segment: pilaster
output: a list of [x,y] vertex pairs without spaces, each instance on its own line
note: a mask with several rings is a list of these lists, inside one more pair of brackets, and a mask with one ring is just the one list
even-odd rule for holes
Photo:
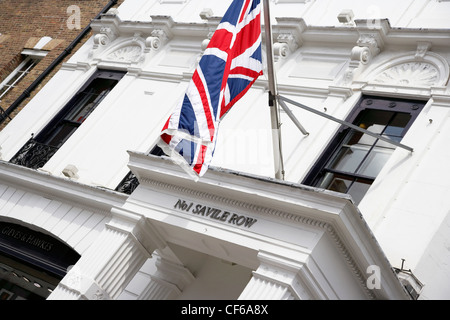
[[104,229],[98,237],[81,257],[77,263],[71,268],[47,300],[101,300],[116,299],[157,247],[156,245],[151,246],[147,236],[147,224],[144,219],[137,215],[122,213],[115,214],[110,222],[106,224]]
[[253,276],[249,283],[241,294],[238,300],[308,300],[316,298],[308,287],[305,277],[305,262],[293,260],[289,258],[264,252],[259,252],[258,257],[261,263],[257,270],[253,272]]
[[157,270],[155,274],[151,275],[151,281],[147,287],[140,296],[138,300],[172,300],[178,297],[182,292],[195,278],[187,268],[179,264],[160,257],[158,257],[156,264]]

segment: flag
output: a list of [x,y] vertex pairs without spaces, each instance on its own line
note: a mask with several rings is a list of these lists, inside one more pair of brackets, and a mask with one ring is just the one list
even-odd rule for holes
[[212,159],[217,139],[218,129],[220,121],[231,108],[250,88],[262,73],[261,28],[261,7],[260,0],[233,0],[218,26],[202,56],[190,82],[184,96],[164,125],[157,144],[171,159],[182,167],[197,181],[206,171]]

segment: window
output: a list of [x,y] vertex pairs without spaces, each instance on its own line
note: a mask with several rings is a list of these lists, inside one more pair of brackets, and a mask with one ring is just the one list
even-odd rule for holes
[[78,128],[93,111],[102,101],[114,87],[123,75],[123,73],[115,72],[101,71],[94,75],[91,79],[60,112],[44,129],[36,138],[37,142],[59,148]]
[[[306,178],[303,183],[308,185],[344,193],[350,194],[355,202],[359,203],[397,146],[390,143],[348,127],[342,126],[337,134]],[[400,142],[423,107],[425,103],[421,101],[416,101],[396,99],[389,99],[365,96],[361,99],[346,121],[393,141]]]
[[21,79],[25,77],[39,61],[39,58],[26,57],[22,63],[0,84],[0,100],[13,88],[19,83]]
[[123,76],[125,72],[111,71],[97,71],[90,79],[80,90],[62,109],[39,134],[29,140],[26,145],[9,161],[13,163],[36,169],[43,166],[82,124],[85,120],[103,100]]

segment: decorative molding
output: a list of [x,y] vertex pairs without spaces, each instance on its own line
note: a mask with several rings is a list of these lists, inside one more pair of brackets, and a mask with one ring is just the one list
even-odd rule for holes
[[383,84],[420,87],[429,87],[438,85],[438,81],[440,76],[437,68],[430,63],[424,62],[407,62],[396,65],[387,69],[375,77],[373,82]]
[[146,48],[149,48],[145,51],[148,52],[151,50],[155,50],[156,51],[160,49],[167,41],[168,37],[164,30],[160,29],[157,29],[152,31],[151,36],[146,39]]
[[196,190],[172,184],[154,180],[143,177],[139,177],[140,184],[150,186],[153,190],[158,189],[162,189],[171,193],[174,192],[188,196],[193,196],[197,198],[207,199],[213,202],[223,204],[231,207],[267,217],[286,220],[290,224],[295,223],[307,225],[325,230],[330,236],[348,264],[350,268],[357,278],[361,286],[365,291],[368,297],[375,299],[375,296],[373,292],[367,288],[365,275],[359,268],[332,225],[326,222],[272,208],[263,207],[255,204],[227,198],[214,194]]
[[277,42],[274,43],[273,47],[274,55],[274,59],[276,63],[280,58],[286,58],[298,48],[299,46],[292,33],[288,33],[286,34],[279,34],[277,37]]
[[109,27],[102,27],[99,33],[95,34],[93,38],[94,43],[93,50],[97,49],[101,46],[106,46],[117,38],[117,34]]
[[366,47],[357,46],[352,49],[351,54],[351,62],[355,62],[355,65],[363,64],[364,65],[368,64],[372,58],[373,55],[371,50],[367,47]]
[[112,52],[106,56],[106,59],[110,61],[119,62],[137,62],[141,59],[143,51],[140,45],[129,45],[128,46],[124,46],[117,49]]
[[168,41],[172,37],[171,30],[174,24],[172,18],[167,16],[152,16],[152,22],[140,23],[133,21],[122,21],[114,11],[107,14],[102,15],[101,19],[93,21],[91,25],[94,33],[93,38],[93,45],[88,57],[98,63],[105,62],[110,62],[122,64],[127,63],[140,63],[144,61],[147,54],[153,51],[160,50]]
[[380,53],[384,46],[384,42],[379,34],[371,33],[372,34],[366,33],[361,33],[359,38],[357,42],[358,46],[366,48],[370,51],[370,55],[374,57]]
[[417,44],[417,48],[415,56],[416,60],[420,60],[424,59],[424,58],[427,53],[431,48],[432,45],[431,42],[418,42]]
[[414,96],[414,97],[421,96],[428,99],[436,88],[441,88],[447,85],[450,75],[449,64],[446,59],[433,52],[427,50],[431,47],[426,43],[422,42],[417,44],[417,51],[406,53],[388,60],[384,60],[382,64],[374,65],[366,69],[361,77],[362,80],[366,74],[366,81],[354,81],[353,84],[358,86],[367,94],[375,94],[379,92],[389,93],[395,96],[403,97]]
[[[290,52],[293,52],[303,45],[303,33],[309,28],[303,18],[276,18],[277,24],[272,26],[273,34],[273,38],[277,40],[277,42],[288,45]],[[264,34],[266,30],[262,30]],[[262,38],[265,39],[265,36]]]
[[344,85],[349,85],[356,77],[362,70],[364,66],[368,65],[373,59],[373,58],[379,54],[384,46],[383,35],[383,30],[386,28],[381,28],[370,32],[362,29],[361,25],[367,25],[367,20],[358,20],[359,27],[358,29],[359,33],[359,37],[357,41],[357,46],[353,47],[350,58],[349,64],[344,74],[342,81]]
[[55,176],[48,173],[32,169],[2,161],[0,161],[0,179],[4,185],[7,183],[11,187],[22,190],[27,190],[35,194],[57,201],[61,201],[78,208],[96,213],[108,217],[111,215],[110,209],[115,206],[121,206],[127,199],[126,195],[103,188],[88,186],[67,178]]
[[372,55],[370,49],[366,47],[355,46],[352,50],[350,60],[348,64],[347,70],[346,70],[342,79],[343,85],[349,85],[353,81],[357,74],[359,74],[361,65],[367,65],[370,61],[372,59]]
[[139,297],[139,300],[167,300],[176,299],[195,279],[191,272],[184,266],[164,258],[155,253],[157,270],[154,274],[150,275],[151,280]]
[[56,299],[63,296],[66,300],[70,299],[69,296],[74,300],[78,299],[81,300],[109,300],[111,299],[107,292],[95,281],[86,276],[82,274],[77,266],[73,266],[71,269],[58,285],[57,289],[50,295],[49,300]]
[[[238,299],[249,300],[259,299],[276,300],[308,300],[317,299],[318,292],[313,292],[307,285],[311,285],[303,275],[307,267],[304,262],[291,259],[287,257],[277,255],[267,252],[259,251],[258,256],[260,264],[257,270],[253,272],[253,277]],[[316,286],[312,286],[316,289]]]

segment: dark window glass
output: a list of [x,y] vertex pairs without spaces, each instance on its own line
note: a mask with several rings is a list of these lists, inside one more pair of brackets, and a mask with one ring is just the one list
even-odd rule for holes
[[[129,171],[127,175],[126,175],[115,189],[115,191],[118,191],[123,193],[130,194],[136,189],[139,184],[139,182],[136,176],[130,171]],[[149,154],[157,156],[162,156],[166,154],[163,151],[159,146],[155,145],[151,150]]]
[[80,90],[61,110],[45,127],[39,134],[29,140],[17,153],[9,162],[35,169],[45,165],[48,161],[80,126],[102,101],[106,96],[115,86],[125,73],[116,71],[97,71],[91,78]]
[[[395,149],[395,145],[354,129],[343,126],[306,178],[302,183],[351,195],[355,202],[359,203]],[[400,99],[386,99],[374,97],[363,97],[346,121],[366,130],[384,137],[396,142],[400,142],[416,117],[424,106],[424,102],[398,100]]]
[[76,95],[53,121],[36,137],[36,141],[51,146],[59,148],[76,130],[102,101],[111,90],[112,90],[123,75],[123,73],[111,72],[102,71],[95,75],[88,84],[81,90]]

